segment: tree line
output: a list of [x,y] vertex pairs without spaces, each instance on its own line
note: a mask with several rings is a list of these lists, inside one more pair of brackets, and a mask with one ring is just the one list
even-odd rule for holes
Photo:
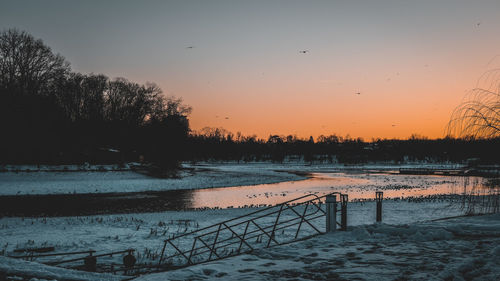
[[[244,161],[265,161],[282,162],[289,158],[312,163],[316,161],[350,163],[364,163],[372,161],[390,161],[394,162],[417,161],[464,161],[471,158],[478,158],[487,163],[498,163],[500,158],[499,139],[496,134],[489,138],[461,137],[431,140],[413,135],[409,140],[374,140],[367,142],[362,139],[334,135],[304,138],[293,136],[270,135],[267,139],[260,139],[255,136],[245,136],[240,133],[234,134],[221,128],[205,128],[196,133],[190,130],[188,117],[192,109],[179,98],[164,96],[161,89],[154,83],[139,84],[123,78],[112,79],[102,74],[85,74],[74,72],[64,57],[55,53],[40,40],[23,31],[10,29],[0,32],[0,164],[42,164],[117,163],[142,160],[151,163],[161,171],[173,170],[183,161],[223,160]],[[494,108],[498,113],[498,105]]]
[[299,138],[293,135],[284,136],[276,135],[271,135],[266,139],[260,139],[255,136],[244,136],[238,133],[236,135],[221,128],[205,128],[197,132],[193,132],[188,139],[190,148],[186,155],[186,160],[197,161],[217,160],[250,162],[255,161],[269,161],[281,163],[287,160],[311,163],[319,162],[332,163],[358,164],[372,162],[380,162],[403,163],[411,161],[446,162],[462,162],[473,160],[482,163],[500,163],[500,138],[483,139],[446,137],[441,139],[431,139],[413,134],[408,140],[392,139],[374,139],[370,141],[365,141],[361,138],[344,137],[333,134],[326,136],[322,135],[315,139],[312,136],[308,138]]
[[112,162],[136,159],[140,155],[162,167],[167,168],[175,167],[182,157],[181,150],[174,148],[182,145],[186,140],[189,130],[188,116],[192,108],[183,104],[180,98],[163,96],[161,89],[154,83],[139,84],[123,78],[111,79],[103,74],[83,74],[72,71],[69,63],[60,55],[55,53],[40,40],[25,32],[13,28],[0,32],[0,126],[1,130],[0,161],[4,163],[41,163]]

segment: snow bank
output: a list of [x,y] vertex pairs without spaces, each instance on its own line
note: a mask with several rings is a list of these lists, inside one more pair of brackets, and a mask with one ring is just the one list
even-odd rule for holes
[[[221,280],[392,280],[500,280],[500,214],[474,217],[465,217],[435,222],[428,222],[409,225],[396,225],[376,224],[351,227],[345,232],[323,235],[304,241],[287,245],[258,250],[250,254],[194,266],[169,272],[141,276],[137,281],[180,280],[210,280],[214,278]],[[479,235],[475,236],[477,228]]]
[[[119,251],[130,248],[135,248],[137,253],[143,253],[147,250],[160,251],[163,240],[174,235],[188,232],[254,211],[258,208],[235,208],[229,209],[194,211],[171,211],[156,213],[102,215],[69,217],[44,217],[34,218],[8,217],[0,218],[0,254],[11,254],[15,249],[54,246],[57,252],[85,251],[91,249],[103,252]],[[410,203],[406,201],[389,201],[384,201],[384,222],[391,224],[407,224],[450,216],[456,216],[464,213],[458,206],[449,206],[447,202]],[[375,221],[375,202],[354,202],[348,204],[348,226],[370,225]],[[379,233],[386,225],[375,225],[367,228],[353,228],[353,235],[359,235],[360,239]],[[318,225],[319,229],[325,229],[324,220],[319,220]],[[397,231],[406,231],[402,227]],[[291,217],[283,217],[284,220]]]
[[[494,267],[497,263],[500,252],[500,215],[469,217],[432,222],[428,220],[442,217],[460,215],[460,209],[450,207],[444,202],[411,203],[399,201],[384,201],[384,223],[375,225],[375,202],[364,202],[348,203],[349,227],[347,232],[339,232],[284,246],[258,250],[250,254],[161,274],[144,276],[140,280],[186,280],[191,279],[208,280],[218,278],[229,280],[279,280],[283,279],[312,280],[341,279],[392,280],[408,275],[408,279],[439,280],[451,276],[457,280],[470,279],[466,273],[472,267],[480,269],[483,280],[497,280],[498,270]],[[184,233],[250,212],[255,209],[225,209],[217,210],[131,214],[44,218],[0,218],[0,251],[9,256],[16,248],[54,246],[57,252],[81,251],[93,249],[101,253],[123,250],[131,247],[135,249],[140,263],[149,262],[145,256],[146,252],[158,253],[165,238]],[[0,268],[10,268],[12,260],[4,258],[0,260]],[[121,263],[121,255],[97,261]],[[18,274],[25,271],[32,272],[31,263],[23,269],[17,264]],[[58,279],[44,275],[48,279]],[[321,224],[320,229],[326,227]]]

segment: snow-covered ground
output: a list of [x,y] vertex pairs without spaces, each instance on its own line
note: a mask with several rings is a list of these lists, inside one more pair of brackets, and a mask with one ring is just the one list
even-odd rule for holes
[[140,281],[181,280],[359,280],[500,280],[500,214],[473,217],[465,217],[440,221],[398,225],[374,224],[350,227],[348,231],[322,235],[305,241],[259,250],[248,254],[163,273],[151,274],[134,279]]
[[[138,256],[138,263],[145,263],[154,262],[145,253],[158,254],[163,244],[163,240],[173,236],[185,233],[241,215],[249,213],[256,209],[243,208],[239,209],[227,209],[196,211],[173,211],[158,213],[129,214],[94,216],[41,218],[0,218],[0,254],[7,255],[14,255],[14,249],[47,247],[51,246],[55,248],[55,252],[65,252],[95,250],[99,253],[106,253],[133,248]],[[383,206],[383,221],[392,224],[410,223],[451,216],[462,215],[463,211],[459,205],[438,201],[430,201],[418,203],[413,202],[386,200]],[[348,204],[348,222],[350,226],[372,224],[375,220],[375,202],[354,202]],[[113,258],[102,258],[101,262],[114,262],[121,263],[121,255]],[[325,229],[325,219],[316,221],[318,229]],[[57,257],[38,261],[51,261],[65,259],[68,257]],[[312,229],[304,227],[301,231],[310,234],[314,233]],[[191,245],[192,240],[185,240],[178,246]],[[285,213],[280,220],[287,220],[291,213]],[[274,221],[275,217],[271,217],[267,220]]]
[[[500,214],[496,214],[434,221],[423,221],[411,223],[385,224],[354,224],[345,232],[338,231],[332,234],[321,235],[304,241],[257,250],[252,253],[167,272],[143,275],[134,280],[143,281],[172,280],[365,280],[500,280]],[[49,279],[66,280],[116,280],[122,277],[107,274],[103,275],[76,272],[8,258],[0,256],[0,271],[10,276],[26,276]],[[198,222],[211,221],[220,216],[227,216],[229,210],[211,210],[213,211],[178,213],[182,217],[198,218]],[[77,227],[70,227],[70,220],[62,227],[68,230],[64,235],[60,233],[54,236],[69,243],[70,238],[64,239],[78,232]],[[439,208],[421,212],[412,211],[418,215],[416,220],[438,216],[435,212],[444,209]],[[79,235],[90,237],[91,232],[100,228],[89,221],[84,228],[86,232]],[[136,232],[135,241],[151,240],[137,228],[129,232]],[[358,222],[373,221],[361,213],[358,217]],[[44,229],[45,223],[35,222],[33,228]],[[62,221],[48,221],[61,219],[48,219],[47,224],[54,226]],[[152,218],[161,218],[162,214],[147,214]],[[117,228],[112,228],[108,234],[116,233]],[[108,237],[101,237],[101,240],[113,241]],[[128,223],[123,222],[123,228],[127,230]],[[355,203],[365,207],[368,203]],[[394,207],[404,202],[394,202]],[[421,207],[423,203],[413,203]],[[144,227],[149,222],[141,222]],[[30,230],[25,225],[21,229]],[[7,230],[3,229],[2,238]]]
[[[216,164],[201,164],[195,165],[186,164],[181,179],[157,179],[130,171],[97,172],[93,171],[57,172],[0,172],[0,195],[129,192],[255,185],[240,188],[204,189],[207,195],[193,194],[192,201],[200,201],[200,208],[219,201],[218,206],[227,207],[234,203],[220,203],[225,200],[220,194],[227,194],[227,198],[236,198],[241,204],[260,203],[269,198],[279,198],[280,202],[305,194],[338,191],[348,192],[350,199],[373,198],[374,190],[383,190],[386,197],[407,197],[408,199],[384,200],[383,225],[375,224],[375,201],[355,201],[348,204],[348,231],[319,237],[299,243],[259,250],[254,253],[169,272],[144,276],[140,280],[201,280],[213,278],[259,280],[361,279],[368,280],[404,279],[439,280],[443,279],[468,280],[475,276],[482,280],[498,280],[498,269],[500,233],[499,215],[464,218],[434,222],[429,220],[461,215],[465,213],[458,202],[453,203],[435,194],[451,193],[459,194],[469,187],[483,186],[481,178],[397,175],[370,173],[366,170],[397,170],[398,166],[376,166],[348,167],[326,164],[321,165],[252,163],[240,165],[234,163]],[[77,272],[14,260],[4,256],[14,255],[14,249],[54,246],[56,252],[96,250],[97,254],[134,248],[139,263],[155,263],[165,239],[251,212],[257,208],[232,208],[227,209],[188,211],[169,211],[158,213],[142,213],[65,217],[0,217],[0,274],[8,271],[10,275],[34,276],[38,278],[79,280]],[[120,276],[86,274],[80,280],[113,280]],[[121,264],[121,256],[98,258],[98,262]],[[294,171],[316,173],[315,177],[305,180],[306,176],[296,175]],[[179,246],[190,245],[193,240],[179,241]],[[43,262],[62,259],[51,257],[37,260]],[[325,230],[324,220],[319,220],[317,227]],[[285,182],[290,182],[267,186],[264,183]],[[281,219],[286,220],[290,214],[285,214]],[[302,231],[314,233],[305,227]],[[273,192],[266,193],[266,187]]]
[[127,171],[132,170],[132,168],[140,166],[140,163],[130,162],[132,163],[117,164],[95,165],[91,165],[87,163],[79,165],[0,165],[0,172],[66,172],[89,171],[98,171],[102,172],[111,171]]
[[194,164],[188,163],[183,164],[186,167],[219,167],[229,171],[230,170],[237,171],[243,169],[259,170],[266,169],[270,169],[280,171],[318,172],[319,173],[337,172],[348,171],[368,171],[372,170],[383,171],[399,171],[400,168],[418,168],[441,169],[459,169],[465,167],[465,164],[449,163],[435,163],[421,162],[396,164],[392,163],[375,163],[355,164],[347,165],[339,163],[335,163],[319,162],[309,163],[302,161],[291,161],[282,163],[262,162],[240,162],[240,163],[232,161],[224,162],[202,162]]
[[[432,188],[432,194],[449,193],[450,187],[465,186],[462,182],[465,177],[418,176],[391,174],[390,171],[397,171],[399,167],[418,166],[414,164],[409,164],[400,166],[375,164],[359,166],[345,166],[337,164],[321,164],[309,165],[301,163],[276,164],[268,163],[248,163],[244,164],[230,163],[201,163],[196,165],[184,164],[184,169],[179,174],[179,178],[160,179],[131,171],[109,171],[105,172],[91,171],[58,172],[48,171],[46,167],[36,172],[0,172],[0,195],[28,195],[106,193],[181,190],[196,190],[220,187],[248,186],[247,190],[239,189],[233,191],[238,194],[243,191],[248,198],[247,202],[230,202],[234,196],[229,189],[227,196],[231,200],[227,200],[222,194],[202,193],[196,195],[203,196],[214,196],[225,202],[219,207],[267,204],[276,204],[276,200],[268,202],[263,197],[252,200],[254,189],[262,194],[277,193],[286,196],[299,196],[304,193],[317,192],[324,193],[332,192],[331,187],[349,189],[351,199],[364,198],[372,198],[372,191],[378,188],[386,191],[386,195],[393,197],[399,197],[405,195],[405,191],[397,191],[402,189],[406,190],[406,196],[413,196],[425,189],[428,195]],[[204,205],[194,202],[192,207],[216,207],[212,201]],[[372,171],[385,171],[389,173],[378,175]],[[456,163],[439,166],[455,167]],[[305,181],[311,174],[315,180]],[[206,199],[200,199],[199,202],[205,203]],[[480,180],[474,179],[480,183],[474,185],[481,185]],[[297,184],[291,185],[294,180]],[[369,195],[363,192],[367,190]]]
[[[304,179],[307,177],[281,171],[276,171],[271,168],[263,169],[259,166],[245,165],[215,165],[211,166],[197,166],[192,170],[182,170],[179,178],[172,178],[164,179],[152,177],[131,171],[109,171],[105,172],[91,171],[57,172],[44,171],[30,172],[0,172],[0,195],[70,194],[123,192],[157,191],[187,189],[199,189],[206,188],[263,184]],[[192,168],[188,164],[185,168]]]
[[108,274],[104,274],[80,271],[72,270],[58,267],[50,266],[38,263],[4,257],[0,256],[0,280],[28,280],[33,281],[56,280],[63,280],[88,281],[107,280],[112,281],[123,280],[127,277]]

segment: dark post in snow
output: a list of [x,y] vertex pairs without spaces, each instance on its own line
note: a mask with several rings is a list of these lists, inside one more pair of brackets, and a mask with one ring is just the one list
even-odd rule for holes
[[136,262],[136,259],[133,254],[133,250],[131,249],[129,249],[128,254],[123,257],[123,263],[125,267],[126,268],[128,269],[133,268]]
[[340,195],[341,203],[341,230],[345,231],[347,228],[347,209],[348,195],[346,194],[342,194]]
[[382,206],[383,192],[377,191],[376,194],[376,220],[377,222],[381,222],[382,220]]
[[337,208],[336,195],[327,195],[326,198],[326,210],[327,208],[326,217],[326,232],[334,232],[336,229],[336,210]]
[[89,252],[89,256],[85,257],[84,260],[84,268],[86,271],[95,272],[97,268],[97,260],[95,256],[92,256],[92,252]]

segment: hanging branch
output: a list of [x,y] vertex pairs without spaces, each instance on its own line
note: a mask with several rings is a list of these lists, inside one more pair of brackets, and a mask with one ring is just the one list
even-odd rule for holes
[[495,138],[500,137],[500,69],[494,69],[484,74],[478,82],[478,86],[466,95],[460,105],[454,109],[446,129],[447,135],[465,138],[471,138],[475,139],[482,138]]

